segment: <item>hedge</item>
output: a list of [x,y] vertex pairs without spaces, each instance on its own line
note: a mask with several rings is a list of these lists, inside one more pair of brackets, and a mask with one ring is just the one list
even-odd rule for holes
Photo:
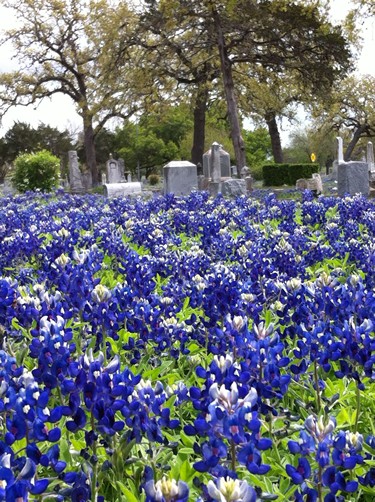
[[313,173],[319,172],[320,168],[320,165],[316,163],[302,164],[295,164],[283,163],[281,164],[267,164],[263,165],[263,178],[265,186],[271,186],[294,185],[298,179],[305,178],[311,178]]

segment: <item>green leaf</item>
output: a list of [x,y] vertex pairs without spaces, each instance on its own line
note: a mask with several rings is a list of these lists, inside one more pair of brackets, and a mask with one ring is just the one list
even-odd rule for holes
[[193,448],[185,447],[184,447],[178,450],[179,455],[180,454],[188,454],[186,455],[194,454],[194,452]]
[[107,336],[106,338],[106,342],[108,342],[111,346],[111,348],[114,354],[118,354],[119,352],[118,345],[117,347],[117,342],[112,338]]
[[126,499],[127,502],[139,502],[139,498],[132,493],[129,489],[127,489],[123,483],[119,481],[117,481],[117,484],[123,494],[125,495]]
[[188,482],[195,474],[195,470],[190,464],[188,460],[185,460],[182,464],[180,470],[180,475],[179,479],[183,481]]

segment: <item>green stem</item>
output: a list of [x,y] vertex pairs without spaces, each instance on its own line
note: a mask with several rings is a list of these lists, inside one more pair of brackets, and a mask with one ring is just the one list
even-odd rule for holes
[[316,391],[317,410],[317,414],[319,414],[321,410],[321,402],[319,386],[318,369],[317,362],[315,359],[314,364],[314,376]]
[[318,493],[318,500],[319,502],[323,502],[322,485],[322,472],[323,470],[321,466],[319,464],[318,477],[317,489]]
[[104,359],[103,365],[104,363],[104,368],[107,364],[107,350],[106,335],[106,331],[104,325],[102,325],[102,336],[103,338],[102,343],[102,347]]
[[275,437],[274,439],[273,432],[273,418],[272,413],[269,413],[269,433],[270,437],[272,440],[275,447],[274,450],[277,456],[277,457],[279,464],[281,464],[281,460],[280,453],[278,447],[278,442]]
[[355,426],[355,430],[356,434],[358,431],[358,427],[360,411],[360,397],[361,399],[360,391],[358,385],[356,385],[356,413]]
[[[93,442],[92,449],[92,453],[95,458],[94,462],[92,464],[92,468],[91,491],[91,501],[93,502],[97,502],[98,492],[97,494],[97,489],[98,467],[98,463],[96,458],[97,456],[97,442],[95,439]],[[92,431],[96,430],[95,429],[95,425],[93,413],[91,413],[91,423]]]
[[236,470],[236,446],[233,440],[231,440],[231,469],[234,473]]

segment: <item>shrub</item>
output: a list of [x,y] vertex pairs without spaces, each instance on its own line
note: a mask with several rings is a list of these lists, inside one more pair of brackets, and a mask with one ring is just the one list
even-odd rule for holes
[[39,189],[43,191],[50,191],[58,185],[58,178],[60,161],[58,157],[55,156],[46,150],[43,150],[36,153],[27,153],[19,155],[15,161],[15,167],[12,182],[16,189],[21,192]]
[[263,180],[263,172],[262,165],[252,165],[250,168],[250,173],[253,178],[253,179],[258,181]]
[[320,168],[319,164],[314,163],[312,164],[290,164],[285,163],[281,164],[271,164],[263,165],[263,177],[265,186],[295,185],[296,181],[301,178],[310,178],[313,173],[319,172]]
[[160,179],[159,175],[155,174],[150,174],[148,178],[149,184],[152,186],[154,186],[158,184],[160,180]]

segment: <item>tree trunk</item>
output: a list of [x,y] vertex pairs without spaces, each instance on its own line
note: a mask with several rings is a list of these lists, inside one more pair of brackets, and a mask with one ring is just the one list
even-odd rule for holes
[[283,153],[282,149],[280,136],[276,119],[275,112],[268,112],[265,116],[265,118],[271,140],[271,144],[272,152],[274,159],[275,163],[283,163]]
[[363,124],[355,130],[352,138],[344,154],[344,161],[347,162],[351,160],[351,157],[354,149],[366,128]]
[[220,57],[222,77],[227,105],[227,110],[231,133],[231,137],[235,155],[237,169],[239,173],[246,164],[245,148],[244,141],[242,137],[234,85],[231,62],[228,54],[219,14],[213,8],[213,16],[217,38],[218,48]]
[[87,167],[91,173],[93,186],[97,186],[99,183],[99,175],[96,161],[96,157],[94,137],[94,132],[91,118],[84,118],[84,132],[83,130],[84,137],[84,146],[86,162]]
[[198,166],[198,163],[203,164],[203,159],[205,139],[205,129],[206,115],[208,95],[208,89],[205,82],[198,85],[198,90],[194,110],[194,121],[193,144],[191,154],[192,163]]

